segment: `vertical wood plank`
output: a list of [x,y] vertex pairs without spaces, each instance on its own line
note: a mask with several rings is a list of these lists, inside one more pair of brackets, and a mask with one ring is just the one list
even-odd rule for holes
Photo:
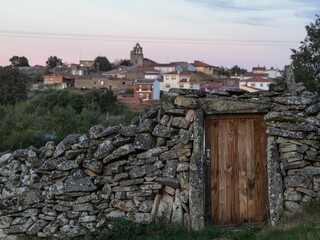
[[215,119],[211,121],[211,217],[214,223],[218,224],[219,220],[218,216],[219,214],[218,210],[219,202],[219,154],[218,148],[219,130],[218,132],[219,126],[219,121]]
[[247,117],[246,122],[246,143],[247,165],[247,178],[248,200],[248,206],[247,204],[248,212],[248,219],[251,223],[255,220],[255,216],[256,212],[255,205],[256,185],[255,180],[256,182],[255,175],[255,169],[254,148],[254,124],[253,119],[248,119]]
[[238,120],[238,163],[239,169],[238,173],[239,189],[239,222],[247,222],[248,220],[248,214],[247,210],[248,202],[247,192],[248,194],[247,187],[247,151],[246,130],[246,120],[243,118]]
[[265,153],[266,149],[265,142],[265,129],[264,122],[262,118],[258,118],[254,119],[254,147],[255,157],[254,155],[256,165],[255,169],[256,187],[256,215],[255,220],[258,221],[264,221],[265,219],[266,214],[265,203],[265,185],[264,187],[265,179]]
[[225,224],[227,219],[226,212],[227,207],[226,202],[226,173],[227,169],[226,163],[227,153],[226,149],[227,143],[227,125],[226,121],[219,121],[219,137],[218,150],[219,154],[218,158],[219,164],[219,205],[218,209],[219,211],[219,215],[218,220],[220,224]]

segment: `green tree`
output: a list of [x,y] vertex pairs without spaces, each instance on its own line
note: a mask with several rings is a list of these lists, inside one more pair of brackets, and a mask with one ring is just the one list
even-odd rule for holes
[[130,60],[128,59],[121,59],[119,63],[120,66],[132,66],[132,64]]
[[230,75],[230,69],[229,69],[225,67],[221,66],[219,71],[219,75],[231,76]]
[[104,56],[99,56],[95,58],[94,62],[94,66],[97,72],[102,71],[108,71],[112,69],[112,66],[108,59]]
[[22,100],[26,99],[27,95],[27,77],[21,72],[16,68],[8,67],[0,67],[0,104],[3,105],[8,105],[12,104],[13,105]]
[[14,56],[8,60],[11,62],[11,66],[16,67],[29,67],[29,63],[27,58],[23,56],[22,57],[18,56]]
[[294,70],[295,78],[297,82],[304,82],[305,86],[310,90],[315,90],[320,91],[320,50],[319,52],[320,46],[320,16],[316,14],[316,19],[314,23],[311,23],[305,27],[307,34],[305,38],[301,43],[300,47],[297,49],[291,49],[292,53],[291,57],[292,61],[292,65]]
[[248,71],[245,69],[241,68],[237,65],[233,66],[230,70],[230,74],[232,75],[236,75],[234,74],[240,75],[245,73]]
[[46,66],[49,68],[53,68],[58,67],[63,65],[62,60],[63,59],[61,59],[56,56],[50,56],[46,62]]

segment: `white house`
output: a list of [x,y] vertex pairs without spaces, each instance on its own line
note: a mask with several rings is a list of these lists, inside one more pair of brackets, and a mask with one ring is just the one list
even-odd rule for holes
[[184,79],[190,80],[191,76],[191,73],[187,72],[174,71],[172,72],[164,73],[163,76],[163,82],[161,82],[160,87],[161,90],[165,92],[168,92],[170,88],[180,88],[180,82],[183,78]]
[[240,85],[243,86],[243,85],[246,86],[262,90],[268,90],[271,83],[273,83],[273,81],[272,79],[268,79],[261,77],[253,77],[251,78],[240,80]]
[[266,70],[266,74],[267,73],[269,78],[273,78],[273,79],[281,76],[281,74],[279,70],[272,67],[270,69]]

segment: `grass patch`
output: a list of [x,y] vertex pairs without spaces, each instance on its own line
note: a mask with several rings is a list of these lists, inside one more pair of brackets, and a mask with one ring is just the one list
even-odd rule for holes
[[220,228],[212,224],[208,224],[204,229],[197,231],[186,229],[184,226],[175,224],[169,224],[163,219],[158,219],[154,224],[144,223],[136,223],[124,218],[120,218],[114,219],[109,222],[112,227],[104,231],[95,239],[102,240],[110,239],[125,240],[181,240],[265,240],[316,240],[320,239],[320,200],[314,200],[305,205],[303,211],[293,215],[289,215],[283,218],[277,226],[278,227],[274,227],[263,225],[244,225],[245,227],[231,229],[229,228]]

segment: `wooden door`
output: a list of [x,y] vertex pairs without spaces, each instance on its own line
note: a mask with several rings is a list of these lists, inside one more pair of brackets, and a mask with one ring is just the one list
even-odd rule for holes
[[263,115],[257,114],[234,114],[232,115],[216,115],[208,116],[206,120],[206,148],[211,160],[209,173],[210,197],[209,207],[211,212],[211,218],[215,224],[236,224],[248,222],[261,222],[267,220],[267,210],[266,157],[266,127]]

